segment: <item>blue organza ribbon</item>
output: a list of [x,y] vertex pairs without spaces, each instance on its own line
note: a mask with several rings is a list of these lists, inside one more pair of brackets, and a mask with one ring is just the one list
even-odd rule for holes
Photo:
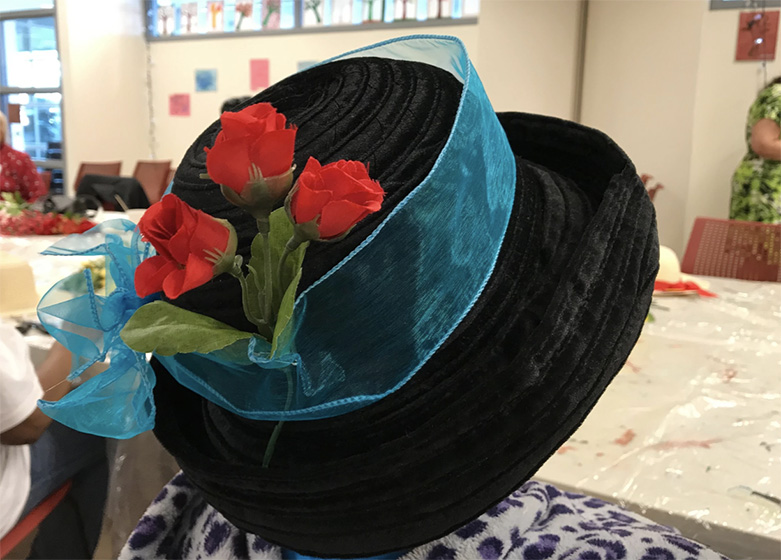
[[342,55],[332,60],[371,56],[428,63],[448,71],[463,83],[462,97],[450,136],[429,175],[407,196],[359,247],[297,298],[293,318],[276,355],[270,357],[268,344],[257,338],[211,354],[183,354],[159,358],[178,382],[223,407],[245,417],[263,420],[308,420],[344,414],[382,399],[404,385],[443,343],[473,306],[494,269],[510,216],[515,192],[515,160],[507,139],[461,41],[453,37],[417,36],[392,40]]
[[137,296],[134,285],[134,272],[139,263],[150,255],[150,246],[141,240],[134,223],[126,220],[111,220],[98,225],[82,234],[70,235],[50,247],[42,254],[64,256],[105,257],[106,279],[102,294],[95,291],[89,268],[61,280],[44,295],[38,306],[38,317],[52,336],[70,350],[74,358],[73,369],[68,379],[79,379],[87,369],[99,362],[109,361],[106,370],[88,379],[57,402],[40,401],[39,406],[48,415],[59,422],[78,430],[104,436],[120,438],[131,437],[153,427],[155,410],[152,391],[156,380],[144,354],[133,351],[124,344],[119,335],[122,328],[138,307],[156,298],[141,299]]

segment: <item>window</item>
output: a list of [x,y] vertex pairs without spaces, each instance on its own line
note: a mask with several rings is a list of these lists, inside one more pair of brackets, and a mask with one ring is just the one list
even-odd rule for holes
[[257,32],[324,27],[349,27],[363,25],[382,25],[397,22],[414,22],[441,23],[464,19],[472,23],[479,13],[480,0],[196,0],[147,0],[147,33],[149,38],[211,34],[222,34],[240,32]]
[[9,144],[16,149],[27,153],[39,167],[52,170],[52,190],[60,193],[62,189],[62,111],[61,70],[57,42],[56,26],[53,3],[45,0],[0,0],[0,110],[9,117]]
[[758,10],[764,8],[778,7],[781,6],[781,0],[710,0],[710,10],[727,9],[754,9]]

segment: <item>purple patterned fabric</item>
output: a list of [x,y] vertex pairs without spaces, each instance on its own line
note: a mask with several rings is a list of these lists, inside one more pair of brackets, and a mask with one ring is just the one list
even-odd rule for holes
[[[728,560],[723,556],[682,536],[674,529],[656,524],[643,517],[598,499],[559,490],[551,485],[530,481],[480,517],[447,536],[414,549],[402,556],[400,560],[549,560]],[[206,503],[181,472],[163,490],[146,512],[120,554],[120,560],[176,558],[282,560],[282,550],[256,536],[237,529]]]

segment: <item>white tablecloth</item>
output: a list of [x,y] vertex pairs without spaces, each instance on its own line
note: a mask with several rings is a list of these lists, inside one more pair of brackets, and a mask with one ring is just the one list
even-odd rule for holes
[[683,531],[733,557],[781,558],[781,353],[781,284],[709,279],[719,298],[683,297],[656,297],[653,323],[648,323],[628,362],[609,387],[582,426],[537,473],[536,478],[624,504],[662,522],[677,526]]

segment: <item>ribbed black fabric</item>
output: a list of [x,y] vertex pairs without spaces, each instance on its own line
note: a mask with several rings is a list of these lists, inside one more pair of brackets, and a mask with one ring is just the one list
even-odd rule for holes
[[[653,208],[631,164],[620,149],[601,133],[556,119],[522,114],[501,114],[500,118],[515,153],[518,175],[514,209],[496,270],[476,305],[442,347],[402,389],[371,406],[333,419],[285,423],[269,469],[261,469],[261,459],[275,423],[252,421],[235,416],[178,385],[156,361],[157,436],[212,505],[237,526],[298,552],[324,556],[366,556],[413,547],[446,534],[490,508],[529,478],[581,422],[625,360],[639,335],[650,301],[659,251]],[[459,85],[443,72],[424,65],[373,59],[360,59],[314,69],[271,88],[263,95],[300,126],[296,157],[369,159],[389,194],[385,213],[427,174],[443,143],[455,113]],[[191,180],[202,170],[186,158],[179,170],[174,191],[194,206],[231,216],[212,188]],[[339,243],[310,248],[304,266],[310,283],[353,248]],[[236,300],[218,317],[238,325],[241,309]],[[214,315],[216,303],[194,296],[186,304]],[[379,125],[373,101],[363,106],[363,97],[392,106]],[[382,214],[356,228],[358,243],[382,218]],[[331,136],[328,122],[341,131]],[[396,128],[387,124],[395,116]]]

